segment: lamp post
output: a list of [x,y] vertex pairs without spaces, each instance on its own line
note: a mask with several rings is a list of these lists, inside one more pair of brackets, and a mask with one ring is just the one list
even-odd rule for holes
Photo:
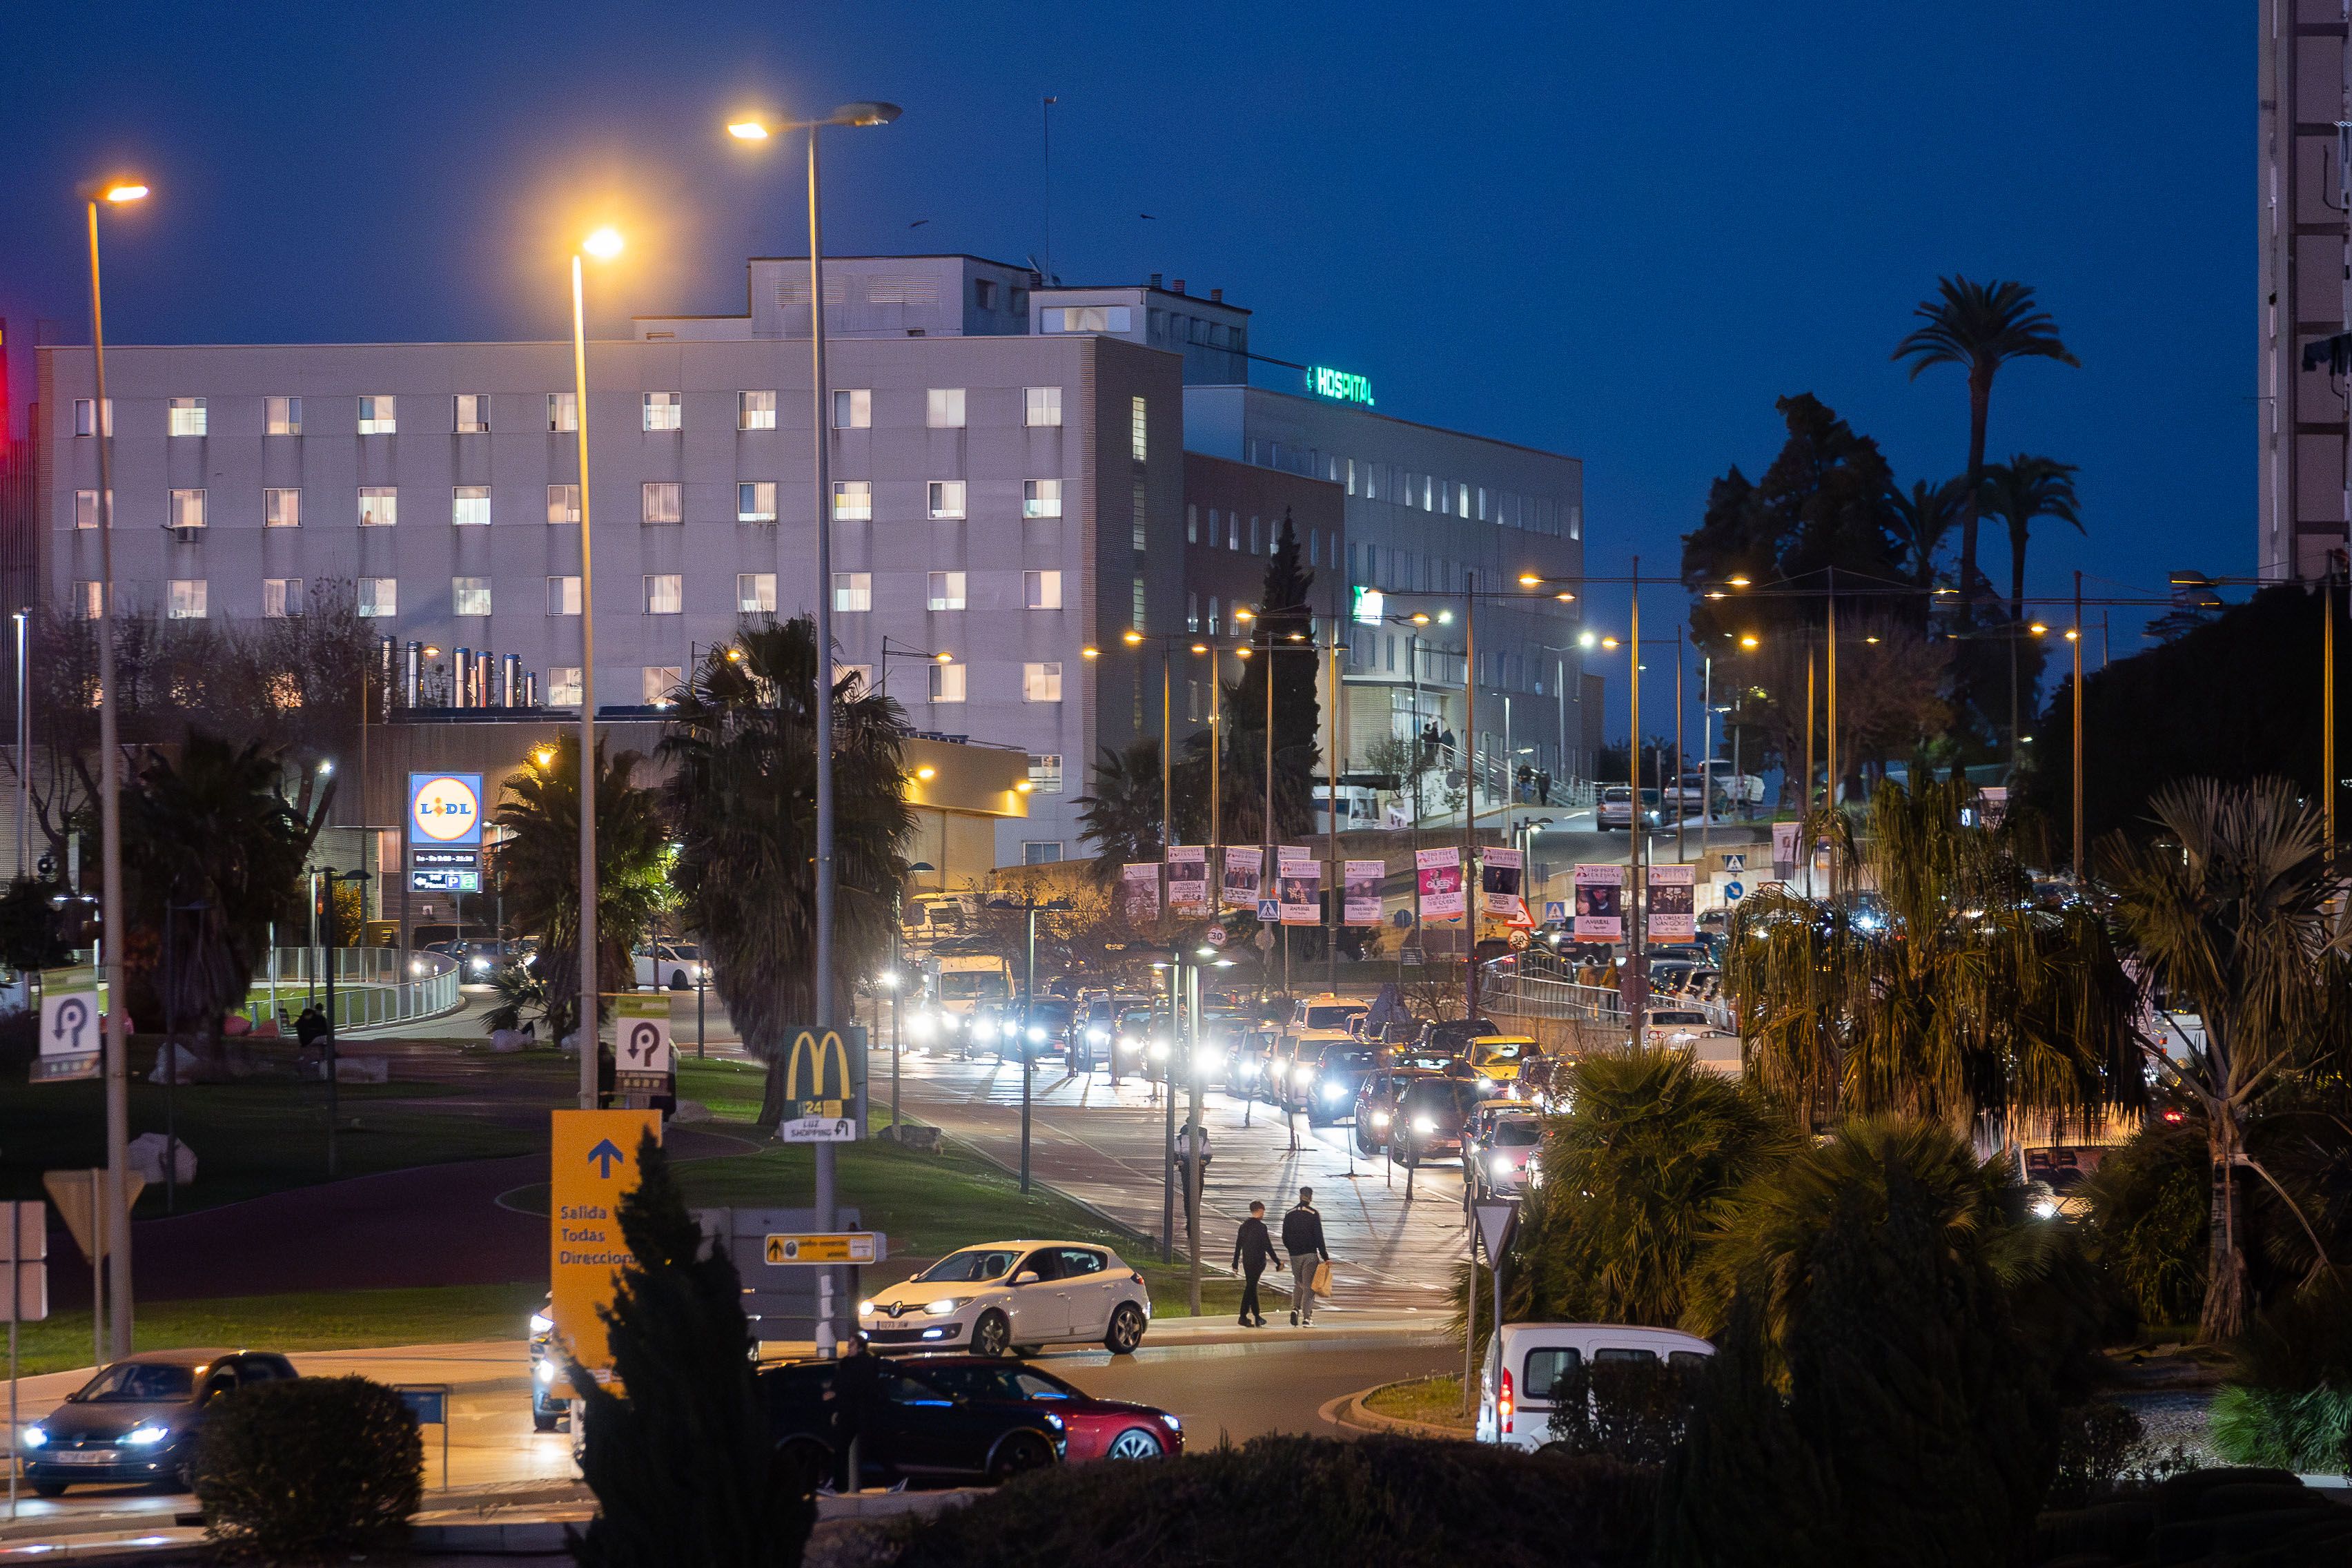
[[150,193],[145,184],[128,180],[105,183],[85,192],[94,363],[93,432],[99,465],[99,608],[101,886],[104,973],[109,1000],[105,1015],[103,1061],[107,1164],[105,1204],[109,1219],[100,1227],[110,1242],[108,1353],[118,1360],[131,1352],[133,1303],[127,1169],[128,1119],[127,994],[122,959],[124,937],[120,799],[121,773],[112,564],[111,418],[106,380],[99,216],[101,205],[119,205],[142,200]]
[[[1019,902],[1007,899],[990,900],[990,909],[1022,913],[1025,916],[1025,966],[1024,999],[1018,1020],[1016,1042],[1021,1053],[1023,1072],[1019,1173],[1019,1188],[1024,1194],[1031,1190],[1031,1143],[1034,1057],[1031,1020],[1035,1011],[1036,943],[1036,918],[1039,912],[1066,912],[1071,907],[1066,900],[1058,898],[1041,902],[1031,892]],[[894,1112],[897,1089],[894,1055]]]
[[[813,450],[816,584],[814,625],[814,752],[817,758],[814,811],[814,1008],[820,1026],[831,1024],[835,1004],[833,962],[835,880],[833,738],[833,644],[829,497],[829,447],[820,170],[820,131],[828,126],[874,126],[893,122],[903,112],[897,104],[858,101],[840,107],[828,116],[780,127],[807,132],[807,205],[809,237]],[[815,1145],[814,1228],[828,1232],[835,1225],[835,1152],[828,1142]],[[729,124],[730,135],[753,144],[770,139],[771,128],[754,118]]]
[[580,497],[582,647],[579,782],[578,1037],[580,1042],[578,1096],[580,1108],[593,1110],[600,1105],[598,933],[597,907],[594,647],[592,489],[589,457],[589,405],[585,362],[583,256],[608,260],[623,249],[622,236],[608,226],[587,235],[571,260],[574,377],[574,432]]
[[337,883],[348,880],[362,888],[372,876],[362,868],[341,873],[331,865],[312,868],[324,889],[324,957],[326,1048],[323,1065],[327,1096],[327,1175],[331,1179],[337,1174],[339,1145],[338,1034],[334,991],[339,920],[335,900]]
[[[886,634],[882,640],[880,653],[881,677],[879,684],[879,693],[887,697],[890,661],[895,658],[901,660],[915,659],[929,663],[947,664],[952,662],[951,651],[921,649],[901,643],[897,644]],[[830,591],[828,587],[825,592],[829,598]]]

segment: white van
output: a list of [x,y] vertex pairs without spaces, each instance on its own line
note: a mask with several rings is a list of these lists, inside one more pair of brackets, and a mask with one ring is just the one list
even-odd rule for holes
[[1480,1401],[1475,1429],[1475,1440],[1537,1450],[1551,1440],[1549,1426],[1555,1406],[1554,1389],[1563,1378],[1580,1366],[1629,1361],[1693,1366],[1714,1353],[1711,1343],[1696,1336],[1670,1329],[1592,1323],[1507,1323],[1491,1339],[1481,1372]]

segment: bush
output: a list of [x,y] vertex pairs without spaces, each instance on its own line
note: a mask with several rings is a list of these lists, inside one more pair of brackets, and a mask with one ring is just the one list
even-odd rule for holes
[[2096,1401],[2061,1411],[2057,1470],[2044,1502],[2049,1509],[2077,1510],[2189,1470],[2194,1466],[2186,1450],[2177,1446],[2160,1453],[2147,1445],[2144,1425],[2132,1410],[2111,1402]]
[[1030,1473],[961,1509],[913,1524],[897,1568],[1065,1568],[1071,1563],[1151,1564],[1274,1563],[1379,1563],[1384,1568],[1630,1568],[1646,1561],[1655,1473],[1598,1458],[1567,1458],[1450,1441],[1375,1436],[1354,1442],[1283,1435],[1201,1452],[1161,1463],[1060,1468]]
[[269,1382],[243,1388],[221,1397],[207,1413],[195,1461],[195,1490],[211,1540],[270,1562],[297,1562],[394,1542],[403,1535],[422,1490],[423,1452],[419,1428],[394,1390],[359,1376]]
[[1612,1362],[1577,1368],[1556,1386],[1557,1407],[1549,1424],[1550,1438],[1573,1455],[1599,1455],[1628,1464],[1663,1466],[1683,1443],[1697,1386],[1697,1376],[1670,1363]]
[[2216,1394],[2208,1432],[2217,1452],[2235,1464],[2270,1466],[2307,1473],[2339,1473],[2352,1467],[2352,1283],[2338,1274],[2323,1276],[2299,1293],[2259,1313],[2232,1346],[2236,1375]]
[[2208,1142],[2201,1127],[2150,1120],[2130,1141],[2108,1153],[2083,1189],[2092,1209],[2086,1233],[2093,1258],[2131,1300],[2142,1321],[2153,1324],[2195,1322],[2200,1310],[2206,1283],[2210,1194]]

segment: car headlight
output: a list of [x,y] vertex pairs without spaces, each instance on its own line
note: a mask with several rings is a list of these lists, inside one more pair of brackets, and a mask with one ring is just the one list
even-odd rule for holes
[[142,1446],[152,1446],[164,1440],[171,1433],[167,1426],[151,1423],[135,1428],[125,1435],[121,1441],[127,1445]]
[[1046,1031],[1041,1027],[1033,1027],[1028,1029],[1026,1037],[1030,1043],[1044,1043],[1047,1037]]
[[1131,1051],[1136,1048],[1138,1042],[1131,1037],[1122,1036],[1117,1040],[1118,1047],[1122,1050]]
[[1514,1168],[1513,1163],[1508,1156],[1497,1154],[1490,1160],[1490,1171],[1496,1179],[1507,1179],[1512,1175]]
[[1149,1054],[1153,1061],[1165,1061],[1171,1052],[1167,1041],[1156,1040],[1150,1044]]
[[1062,1417],[1053,1412],[1045,1412],[1044,1417],[1048,1426],[1058,1433],[1065,1428],[1066,1423]]
[[1343,1086],[1336,1081],[1324,1082],[1320,1087],[1321,1096],[1327,1100],[1336,1100],[1341,1094]]
[[535,1363],[533,1369],[534,1379],[541,1384],[551,1384],[556,1377],[557,1370],[552,1358],[543,1358]]
[[533,1312],[529,1321],[529,1331],[534,1335],[550,1333],[555,1326],[552,1318],[543,1313]]
[[1099,1027],[1094,1027],[1087,1030],[1087,1037],[1091,1044],[1100,1044],[1108,1041],[1109,1037],[1108,1031]]
[[25,1429],[22,1435],[23,1445],[29,1448],[39,1448],[45,1447],[48,1440],[48,1435],[44,1427],[38,1425],[34,1425]]
[[2058,1212],[2058,1206],[2053,1199],[2042,1198],[2034,1201],[2032,1205],[2032,1211],[2037,1217],[2046,1219],[2054,1217]]
[[1180,1418],[1173,1412],[1161,1412],[1161,1418],[1166,1426],[1172,1431],[1181,1432],[1181,1426]]
[[922,1310],[928,1315],[941,1316],[952,1313],[965,1304],[968,1299],[952,1297],[936,1300],[927,1303]]
[[994,1024],[982,1022],[972,1025],[972,1033],[975,1038],[986,1040],[993,1039],[998,1032]]
[[1376,1127],[1386,1128],[1391,1124],[1392,1119],[1391,1113],[1385,1110],[1373,1112],[1372,1122]]
[[1416,1133],[1426,1136],[1436,1131],[1436,1125],[1432,1118],[1423,1116],[1415,1118],[1412,1123],[1412,1129]]
[[860,1317],[872,1315],[875,1304],[873,1300],[869,1299],[858,1302],[856,1310]]

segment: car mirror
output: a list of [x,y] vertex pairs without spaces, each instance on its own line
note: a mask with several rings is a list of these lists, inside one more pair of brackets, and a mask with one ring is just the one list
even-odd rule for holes
[[1014,1276],[1010,1283],[1016,1287],[1039,1283],[1040,1277],[1036,1271],[1024,1269]]
[[236,1385],[234,1377],[217,1377],[207,1381],[205,1386],[205,1398],[206,1402],[234,1390]]

